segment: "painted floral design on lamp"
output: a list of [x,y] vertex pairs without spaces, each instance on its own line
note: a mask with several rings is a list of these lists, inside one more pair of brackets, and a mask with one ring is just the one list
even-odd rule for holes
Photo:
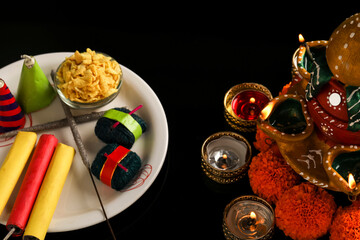
[[[347,19],[336,28],[328,41],[323,40],[307,42],[308,50],[303,43],[293,56],[293,82],[301,82],[301,84],[294,84],[290,92],[296,92],[301,95],[304,95],[309,102],[309,111],[316,125],[327,139],[335,144],[360,144],[360,53],[360,33],[356,34],[360,29],[360,18],[359,14],[355,14]],[[309,56],[312,55],[314,59]]]

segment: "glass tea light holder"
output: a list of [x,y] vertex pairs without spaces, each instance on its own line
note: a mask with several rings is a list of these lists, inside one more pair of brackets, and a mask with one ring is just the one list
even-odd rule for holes
[[219,183],[226,184],[236,182],[246,175],[250,162],[252,153],[251,146],[245,138],[239,134],[232,132],[218,132],[208,137],[203,144],[201,151],[202,157],[201,166],[206,175],[211,179]]
[[225,118],[229,125],[236,130],[243,132],[252,132],[256,131],[256,121],[261,111],[267,104],[272,98],[272,94],[266,87],[260,84],[254,83],[241,83],[243,84],[236,85],[229,89],[225,96],[224,100]]
[[272,238],[274,231],[274,221],[275,223],[274,211],[270,204],[263,199],[256,196],[250,195],[242,196],[235,199],[229,203],[226,207],[224,211],[223,218],[223,229],[224,235],[227,240],[246,240],[250,239],[263,240],[267,240]]

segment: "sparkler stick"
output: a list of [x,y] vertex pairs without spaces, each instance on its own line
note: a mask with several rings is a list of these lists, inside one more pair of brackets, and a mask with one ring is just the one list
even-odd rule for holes
[[[85,148],[79,132],[75,121],[74,117],[73,117],[69,107],[60,99],[61,104],[65,113],[68,124],[69,125],[73,135],[76,144],[83,162],[87,169],[89,174],[92,181],[93,186],[100,204],[103,213],[107,223],[110,231],[114,240],[116,240],[116,237],[114,233],[104,207],[99,193],[94,180],[90,167],[91,167]],[[53,72],[52,70],[51,75],[54,79],[55,74],[54,70]]]
[[[21,129],[18,129],[4,133],[0,134],[0,138],[9,138],[14,136],[20,131],[33,132],[37,132],[55,129],[67,126],[68,125],[68,121],[65,117],[65,119],[63,119],[38,125],[33,126]],[[84,123],[90,121],[97,120],[101,117],[102,117],[105,112],[106,111],[101,111],[99,112],[95,112],[78,116],[75,116],[74,119],[76,123]]]

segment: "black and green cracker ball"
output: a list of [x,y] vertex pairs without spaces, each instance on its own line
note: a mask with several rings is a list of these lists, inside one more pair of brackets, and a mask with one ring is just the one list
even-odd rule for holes
[[[95,128],[95,133],[97,137],[101,140],[106,143],[116,143],[130,149],[133,145],[136,139],[134,135],[126,126],[121,123],[114,127],[113,128],[114,124],[118,121],[105,117],[101,117],[97,122]],[[147,129],[147,124],[142,118],[135,114],[131,114],[131,117],[138,123],[141,128],[143,134]],[[128,114],[130,110],[123,108],[114,108],[114,110],[120,111]]]
[[[141,160],[139,156],[134,152],[129,150],[125,157],[120,161],[121,166],[116,166],[116,164],[112,164],[115,166],[111,179],[111,188],[112,188],[118,191],[123,189],[138,173],[141,167]],[[114,143],[113,144],[109,144],[104,147],[99,151],[94,160],[91,166],[91,171],[93,175],[97,178],[102,181],[101,177],[102,171],[104,167],[106,161],[113,161],[107,157],[120,145]],[[114,169],[110,169],[111,171]]]

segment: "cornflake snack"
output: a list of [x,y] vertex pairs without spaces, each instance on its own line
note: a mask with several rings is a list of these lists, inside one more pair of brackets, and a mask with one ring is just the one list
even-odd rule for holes
[[63,62],[57,73],[57,77],[59,81],[58,88],[61,90],[65,97],[72,101],[83,103],[93,103],[105,98],[118,91],[118,86],[122,75],[122,71],[119,64],[111,58],[95,52],[88,48],[87,48],[86,52],[80,53],[77,51]]

